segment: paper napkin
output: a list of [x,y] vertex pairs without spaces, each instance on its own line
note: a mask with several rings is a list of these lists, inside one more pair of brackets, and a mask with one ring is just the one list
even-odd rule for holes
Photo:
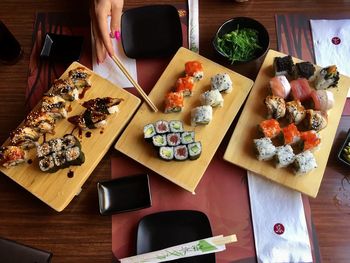
[[289,262],[312,262],[312,255],[309,237],[301,194],[285,187],[277,184],[249,171],[248,172],[248,180],[251,209],[255,241],[256,251],[258,262],[270,263]]
[[[325,67],[334,64],[337,66],[340,73],[345,75],[350,76],[350,65],[349,61],[350,55],[350,19],[342,19],[340,20],[310,20],[311,29],[312,33],[314,49],[316,64],[320,66]],[[349,92],[347,97],[350,97],[350,92]]]
[[[92,45],[93,71],[103,77],[107,79],[118,86],[123,88],[134,87],[117,66],[112,59],[108,55],[103,63],[97,64],[97,59],[95,51],[95,42],[92,38]],[[116,55],[135,81],[137,82],[137,75],[136,60],[127,57],[124,52],[121,41],[116,41],[116,39],[112,39],[113,47],[115,51],[115,55]],[[110,25],[110,17],[108,17],[108,29]]]

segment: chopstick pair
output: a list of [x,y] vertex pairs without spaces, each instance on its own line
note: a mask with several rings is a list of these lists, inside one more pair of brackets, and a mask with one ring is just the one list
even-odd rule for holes
[[132,84],[137,90],[154,112],[157,112],[158,110],[154,103],[153,103],[147,95],[139,85],[132,77],[130,74],[118,58],[114,55],[110,57],[112,58],[112,59],[119,68]]

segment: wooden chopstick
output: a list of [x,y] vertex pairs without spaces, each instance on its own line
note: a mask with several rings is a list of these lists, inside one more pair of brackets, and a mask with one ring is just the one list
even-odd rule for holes
[[220,236],[214,237],[213,241],[212,239],[213,244],[217,245],[218,246],[227,244],[235,242],[237,242],[237,238],[235,234],[231,234],[233,235],[225,236]]
[[139,85],[132,77],[130,74],[118,58],[114,55],[110,57],[112,58],[112,59],[123,73],[137,90],[144,99],[149,106],[151,107],[154,112],[157,112],[158,110],[157,108],[147,95]]

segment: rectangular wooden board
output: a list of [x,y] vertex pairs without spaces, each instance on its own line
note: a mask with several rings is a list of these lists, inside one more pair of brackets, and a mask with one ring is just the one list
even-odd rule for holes
[[[144,102],[115,145],[116,149],[130,157],[188,191],[193,192],[198,184],[229,127],[243,103],[253,85],[253,81],[207,59],[185,48],[180,48],[171,61],[165,70],[149,95],[151,99],[160,110],[156,113],[152,112],[150,108]],[[192,161],[188,160],[180,162],[176,161],[172,161],[168,162],[160,159],[155,148],[143,139],[143,129],[146,124],[153,123],[159,120],[180,120],[184,122],[184,130],[189,131],[195,130],[195,137],[196,141],[201,141],[203,150],[199,159]],[[190,110],[200,105],[199,97],[201,93],[210,89],[210,79],[216,73],[228,73],[233,83],[233,91],[227,94],[223,94],[224,100],[224,107],[213,108],[213,120],[207,125],[192,127],[190,123]],[[178,78],[184,76],[185,63],[194,60],[202,62],[204,73],[204,78],[195,84],[196,85],[192,97],[185,97],[184,108],[182,112],[164,114],[164,98],[166,94],[172,90]]]
[[[335,103],[333,108],[328,111],[328,123],[327,127],[320,131],[321,141],[320,149],[314,152],[318,167],[307,174],[296,176],[293,173],[292,169],[286,168],[276,169],[272,160],[267,162],[257,160],[254,153],[253,146],[253,139],[257,137],[257,126],[266,116],[267,111],[264,103],[264,99],[268,94],[269,80],[274,76],[273,63],[274,57],[286,55],[273,50],[269,50],[244,108],[233,133],[224,155],[225,160],[232,163],[261,175],[271,180],[303,193],[312,197],[316,197],[323,177],[335,135],[342,113],[350,83],[350,78],[341,74],[338,87],[329,89],[334,95]],[[293,58],[294,62],[301,61]]]
[[[33,161],[32,163],[25,163],[7,169],[1,166],[0,171],[51,207],[57,211],[62,211],[79,192],[82,186],[111,146],[118,135],[126,125],[137,109],[141,102],[140,99],[89,70],[92,75],[91,82],[91,88],[86,91],[83,99],[72,102],[67,102],[66,108],[72,108],[67,117],[83,113],[85,109],[80,105],[84,101],[99,97],[116,97],[124,99],[119,105],[119,112],[108,116],[107,119],[107,124],[104,128],[85,131],[79,137],[79,132],[77,128],[73,134],[79,138],[85,155],[85,163],[80,166],[71,166],[53,173],[44,173],[39,168],[35,149],[29,150],[29,159]],[[53,138],[59,137],[72,132],[74,126],[66,119],[56,121],[55,135],[46,134],[46,140]],[[72,69],[84,66],[77,62],[73,62],[60,78],[64,78],[68,76],[68,72]],[[87,136],[86,132],[91,132],[91,136]],[[9,143],[9,139],[3,144],[6,145]],[[71,178],[68,176],[70,171]],[[42,142],[43,138],[38,141]]]

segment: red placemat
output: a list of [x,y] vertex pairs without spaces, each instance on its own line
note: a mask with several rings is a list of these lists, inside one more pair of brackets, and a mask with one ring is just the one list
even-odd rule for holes
[[[296,14],[292,13],[290,14],[279,14],[275,15],[276,30],[277,36],[277,44],[278,50],[284,53],[310,62],[315,63],[315,58],[314,54],[312,36],[311,29],[309,21],[311,19],[334,19],[349,18],[349,14],[300,14]],[[344,109],[342,115],[350,115],[350,98],[348,98],[345,104]]]

